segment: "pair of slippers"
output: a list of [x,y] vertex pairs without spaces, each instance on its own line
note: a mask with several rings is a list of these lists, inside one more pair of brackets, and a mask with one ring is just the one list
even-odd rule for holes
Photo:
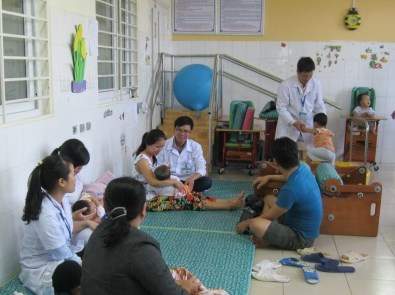
[[319,253],[315,253],[307,255],[302,256],[301,259],[304,261],[317,264],[314,267],[318,270],[322,272],[341,273],[351,273],[355,272],[355,268],[350,266],[343,266],[339,265],[340,261],[338,260],[325,257],[323,253],[317,252]]
[[[349,251],[344,254],[341,255],[340,260],[341,262],[351,264],[358,263],[366,260],[369,256],[366,254],[353,251]],[[319,253],[322,253],[326,258],[330,258],[331,255],[327,253],[320,252],[317,248],[313,247],[312,247],[310,248],[299,249],[298,248],[297,253],[302,256]]]
[[[305,281],[310,284],[315,284],[319,283],[319,276],[316,270],[323,272],[338,273],[351,273],[355,272],[355,268],[350,266],[343,266],[339,265],[340,261],[335,259],[327,258],[321,253],[314,253],[301,256],[302,261],[292,257],[288,258],[284,258],[280,260],[281,265],[296,267],[301,268],[304,274]],[[313,263],[316,265],[314,266],[308,263]]]
[[254,279],[267,282],[278,282],[285,283],[290,282],[290,278],[279,273],[279,269],[280,269],[282,265],[281,264],[276,262],[272,262],[268,260],[263,260],[255,265],[252,269],[252,270],[251,274]]

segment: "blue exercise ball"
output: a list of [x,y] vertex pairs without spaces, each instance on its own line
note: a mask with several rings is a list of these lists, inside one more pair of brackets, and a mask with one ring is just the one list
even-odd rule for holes
[[195,111],[200,111],[208,107],[210,99],[212,84],[212,80],[213,72],[208,66],[200,64],[192,64],[182,68],[176,75],[174,82],[173,87],[174,94],[179,103],[186,108]]

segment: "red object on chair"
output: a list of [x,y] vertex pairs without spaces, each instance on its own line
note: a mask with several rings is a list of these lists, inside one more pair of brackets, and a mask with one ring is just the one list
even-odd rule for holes
[[242,130],[251,130],[252,128],[253,123],[254,119],[254,115],[255,109],[252,107],[248,107],[247,111],[246,112],[242,127]]

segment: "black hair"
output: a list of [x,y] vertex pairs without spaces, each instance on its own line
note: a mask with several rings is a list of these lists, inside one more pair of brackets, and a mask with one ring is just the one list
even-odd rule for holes
[[106,247],[111,247],[117,245],[122,239],[126,237],[130,230],[130,226],[129,222],[138,216],[143,210],[146,199],[146,192],[142,183],[130,177],[122,177],[112,180],[108,185],[104,194],[104,205],[108,218],[106,225],[107,226],[104,237],[104,243]]
[[324,113],[319,113],[315,114],[313,118],[313,122],[315,122],[319,124],[320,126],[325,127],[326,127],[328,118],[326,114]]
[[368,92],[366,92],[359,94],[357,97],[357,102],[358,106],[359,106],[362,100],[363,96],[367,95],[368,96],[370,97]]
[[52,153],[52,155],[56,154],[60,154],[62,157],[67,158],[70,160],[74,167],[78,167],[87,165],[89,163],[90,159],[90,155],[88,151],[84,145],[80,140],[76,139],[69,139],[64,142],[61,146],[55,149]]
[[189,125],[191,128],[191,130],[193,130],[194,124],[193,119],[187,116],[181,116],[177,118],[174,123],[174,127],[180,127],[185,125]]
[[88,215],[90,212],[89,213],[90,206],[88,201],[86,200],[77,200],[72,206],[72,212],[74,212],[81,209],[85,208],[89,209],[81,213],[84,215]]
[[32,172],[29,178],[28,185],[28,192],[27,192],[22,220],[29,224],[31,221],[38,220],[40,215],[42,202],[45,197],[55,189],[58,183],[59,179],[63,179],[67,180],[70,172],[70,162],[65,160],[59,155],[52,155],[46,157]]
[[275,159],[279,166],[287,170],[295,167],[299,165],[298,148],[296,142],[287,137],[282,137],[275,140],[273,144],[271,149],[273,158]]
[[[138,155],[145,150],[145,148],[149,145],[155,144],[158,140],[162,139],[166,139],[166,137],[163,131],[159,129],[152,129],[151,131],[144,133],[143,138],[142,136],[142,141],[140,145],[133,155],[137,156]],[[154,156],[153,162],[156,163],[156,159]]]
[[169,166],[165,165],[160,165],[154,170],[154,174],[157,180],[161,180],[160,181],[169,179],[171,175]]
[[301,57],[298,62],[297,65],[297,72],[301,73],[304,72],[311,72],[315,70],[315,64],[313,60],[309,57]]

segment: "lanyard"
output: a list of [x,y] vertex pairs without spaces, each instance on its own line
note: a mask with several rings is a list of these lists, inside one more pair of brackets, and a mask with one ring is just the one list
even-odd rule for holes
[[62,210],[55,204],[49,196],[47,196],[53,206],[58,210],[63,221],[68,231],[70,239],[71,241],[72,237],[71,228],[67,220],[63,214]]
[[[305,103],[306,99],[306,95],[307,97],[306,93],[303,93],[303,91],[302,92],[298,86],[297,89],[298,87],[298,91],[301,95],[300,99],[302,107],[303,110],[304,108]],[[300,93],[301,91],[302,93]]]

